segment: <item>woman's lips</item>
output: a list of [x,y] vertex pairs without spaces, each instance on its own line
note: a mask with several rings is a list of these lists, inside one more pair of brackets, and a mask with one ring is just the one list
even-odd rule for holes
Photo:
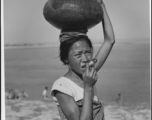
[[80,67],[85,68],[86,68],[86,65],[84,65]]

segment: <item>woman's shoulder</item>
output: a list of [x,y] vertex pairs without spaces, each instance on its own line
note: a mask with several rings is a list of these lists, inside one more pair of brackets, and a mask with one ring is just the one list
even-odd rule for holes
[[77,101],[81,99],[83,99],[83,89],[80,87],[70,79],[66,77],[63,76],[63,77],[58,78],[54,83],[52,86],[51,93],[51,94],[55,101],[57,101],[56,96],[55,98],[55,93],[53,92],[58,91],[60,92],[68,95],[74,98],[76,102]]
[[74,91],[73,90],[75,85],[74,82],[73,84],[71,80],[63,76],[59,78],[55,81],[54,82],[52,86],[52,90],[56,89],[61,90],[62,89],[63,91],[63,89],[67,91],[68,90]]
[[70,91],[74,94],[78,93],[76,92],[80,93],[78,92],[83,92],[83,89],[80,87],[74,82],[68,78],[63,76],[59,78],[53,83],[52,88],[52,90],[50,91],[56,90],[57,90],[57,89],[61,91],[62,90],[66,91]]
[[77,87],[81,87],[79,86],[73,81],[71,79],[64,76],[61,77],[54,81],[53,85],[59,85],[59,84],[64,86],[69,87],[66,85],[70,85],[69,88],[71,86],[75,87],[73,86]]
[[53,96],[54,100],[58,100],[55,98],[55,93],[53,92],[58,91],[62,93],[66,94],[70,96],[74,96],[73,93],[73,89],[71,87],[70,79],[69,81],[68,79],[64,77],[61,77],[59,78],[53,83],[51,91],[51,95]]
[[70,81],[69,79],[63,76],[54,81],[53,85],[61,84],[62,85],[68,84]]

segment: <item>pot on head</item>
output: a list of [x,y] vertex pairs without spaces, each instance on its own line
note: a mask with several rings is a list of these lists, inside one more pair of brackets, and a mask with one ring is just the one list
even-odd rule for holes
[[67,29],[71,30],[76,29],[74,30],[85,29],[89,29],[93,27],[99,23],[102,19],[102,15],[103,15],[102,9],[99,3],[95,0],[48,0],[45,4],[43,10],[43,14],[45,18],[50,24],[59,29]]

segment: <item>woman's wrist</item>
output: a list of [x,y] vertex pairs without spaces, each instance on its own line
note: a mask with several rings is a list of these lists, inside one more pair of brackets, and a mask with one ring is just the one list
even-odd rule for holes
[[93,94],[93,88],[85,88],[84,91],[84,97],[88,99],[91,99]]
[[88,92],[92,92],[93,90],[93,86],[91,87],[84,87],[84,91]]

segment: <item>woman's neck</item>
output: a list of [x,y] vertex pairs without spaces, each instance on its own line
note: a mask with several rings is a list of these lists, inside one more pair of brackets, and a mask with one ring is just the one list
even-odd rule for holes
[[83,87],[83,82],[82,75],[79,75],[74,72],[70,69],[68,71],[64,76],[68,78],[74,82],[81,87]]

